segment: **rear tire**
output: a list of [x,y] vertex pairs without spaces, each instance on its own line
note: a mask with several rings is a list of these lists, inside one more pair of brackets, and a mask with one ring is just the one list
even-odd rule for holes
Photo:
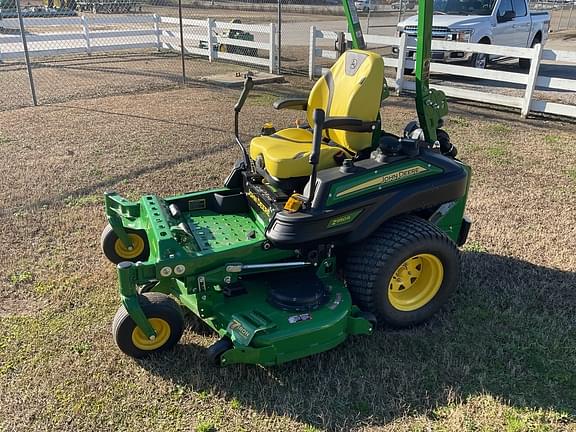
[[[519,66],[521,70],[529,70],[531,66],[531,59],[521,58],[519,60]],[[541,43],[541,39],[537,36],[533,41],[530,48],[534,48],[537,44]]]
[[354,247],[348,257],[345,269],[347,284],[354,301],[361,309],[375,314],[379,322],[383,322],[391,326],[401,328],[419,324],[427,320],[437,312],[457,288],[460,270],[459,252],[453,241],[434,225],[427,221],[414,216],[402,216],[387,223],[380,228],[366,241]]

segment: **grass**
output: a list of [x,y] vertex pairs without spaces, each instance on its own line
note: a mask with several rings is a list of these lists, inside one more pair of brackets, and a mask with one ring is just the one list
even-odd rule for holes
[[562,139],[563,138],[557,135],[545,135],[544,138],[544,142],[548,144],[557,144],[561,143]]
[[99,194],[92,194],[94,195],[76,196],[70,196],[63,200],[65,204],[70,207],[79,207],[93,205],[100,205],[100,206],[104,205],[104,198]]
[[468,119],[467,119],[462,116],[452,116],[448,118],[450,126],[454,125],[454,127],[469,127],[470,123]]
[[[112,188],[135,199],[142,193],[171,194],[221,185],[238,154],[231,140],[231,111],[237,92],[193,89],[104,98],[0,113],[3,140],[0,148],[10,169],[0,179],[3,194],[1,239],[6,251],[0,271],[0,403],[3,408],[0,430],[15,431],[124,431],[145,429],[152,431],[431,431],[576,431],[576,355],[575,238],[569,230],[576,225],[574,183],[570,170],[558,170],[556,151],[532,143],[546,141],[547,132],[528,123],[515,133],[514,148],[502,145],[503,137],[517,117],[483,120],[494,113],[451,106],[456,125],[446,124],[461,158],[474,168],[468,211],[474,223],[462,256],[461,288],[440,313],[426,325],[407,330],[380,329],[372,337],[357,337],[329,352],[274,368],[238,366],[218,370],[207,363],[204,351],[217,337],[188,330],[175,350],[140,362],[127,358],[116,349],[110,337],[110,323],[118,305],[115,270],[99,252],[99,235],[105,223],[100,196]],[[293,124],[293,112],[276,112],[260,97],[242,113],[242,135],[257,134],[261,124],[270,119],[278,126]],[[407,101],[390,97],[382,113],[387,130],[398,133],[415,114]],[[570,147],[562,155],[563,166],[576,167],[576,151]],[[576,128],[566,125],[559,136],[562,142],[574,142]],[[50,143],[50,154],[36,142]],[[507,126],[495,132],[493,123]],[[493,163],[503,157],[509,163]]]
[[506,135],[510,133],[513,129],[510,125],[503,123],[490,123],[487,125],[487,129],[491,134],[498,135]]
[[268,93],[254,93],[248,101],[248,105],[253,105],[267,107],[271,108],[274,102],[280,98],[277,95]]
[[474,252],[483,253],[487,252],[487,248],[480,243],[480,242],[474,240],[470,240],[464,245],[462,249],[465,251],[470,252]]
[[15,287],[25,284],[30,283],[33,279],[34,278],[31,272],[29,271],[17,271],[9,276],[10,283]]
[[500,144],[495,144],[497,145],[490,146],[486,148],[486,153],[489,158],[497,163],[502,164],[510,163],[509,155],[506,148]]
[[203,421],[205,422],[201,422],[196,426],[195,431],[198,432],[216,432],[216,428],[211,422]]

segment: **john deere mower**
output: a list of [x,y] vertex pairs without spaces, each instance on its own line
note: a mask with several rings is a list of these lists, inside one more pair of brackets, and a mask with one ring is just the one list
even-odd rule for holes
[[382,56],[366,50],[353,0],[343,1],[353,44],[314,85],[308,97],[279,100],[273,108],[298,110],[305,114],[308,123],[278,131],[269,125],[245,147],[238,134],[239,115],[254,82],[248,77],[235,108],[235,140],[243,154],[221,188],[163,198],[147,194],[138,201],[128,201],[112,191],[105,196],[108,224],[102,235],[102,249],[107,258],[117,265],[121,306],[113,320],[112,333],[117,346],[127,355],[138,358],[171,348],[179,341],[184,329],[183,311],[189,311],[218,334],[220,339],[206,350],[209,360],[218,365],[241,363],[273,365],[329,350],[353,335],[371,334],[379,323],[387,327],[410,327],[429,319],[456,289],[459,278],[459,246],[465,242],[470,224],[464,213],[471,170],[459,160],[440,119],[448,112],[445,95],[428,87],[431,31],[432,1],[420,0],[416,76],[418,122],[410,122],[400,137],[382,130],[379,109],[387,93]]

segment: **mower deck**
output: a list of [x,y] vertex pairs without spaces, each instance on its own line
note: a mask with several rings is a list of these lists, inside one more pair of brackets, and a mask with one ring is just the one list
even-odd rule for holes
[[[299,289],[312,292],[303,303],[288,305],[292,310],[281,309],[274,302],[280,299],[289,303],[290,299],[281,292],[276,294],[276,299],[271,298],[271,294],[278,286],[278,277],[270,277],[269,273],[248,277],[235,284],[234,290],[222,295],[201,294],[187,295],[187,288],[180,283],[176,295],[182,304],[197,314],[205,322],[222,336],[229,336],[235,347],[223,353],[220,361],[222,365],[238,363],[247,363],[267,365],[275,365],[328,350],[343,342],[351,334],[370,334],[373,326],[362,317],[359,310],[352,306],[350,295],[341,280],[332,273],[334,267],[330,264],[318,270],[319,276],[306,270],[293,271],[289,274],[283,274],[286,289],[290,284],[293,291]],[[202,295],[211,296],[211,306],[209,311],[202,307]]]

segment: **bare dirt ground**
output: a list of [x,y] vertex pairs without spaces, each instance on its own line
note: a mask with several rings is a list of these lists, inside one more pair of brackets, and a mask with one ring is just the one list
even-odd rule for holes
[[[519,121],[516,114],[452,104],[446,127],[474,172],[467,211],[475,222],[463,254],[463,274],[459,291],[443,311],[427,325],[404,331],[380,329],[371,337],[357,337],[329,352],[274,368],[244,366],[216,369],[207,364],[204,351],[217,337],[187,331],[175,350],[145,361],[134,361],[121,354],[111,341],[110,324],[118,304],[114,268],[99,251],[99,235],[105,223],[102,195],[105,190],[116,190],[133,198],[149,192],[165,195],[221,185],[238,154],[231,140],[232,108],[237,96],[236,91],[198,87],[106,97],[0,112],[0,147],[4,169],[0,181],[0,240],[4,246],[0,271],[0,405],[0,431],[194,430],[199,431],[425,431],[576,431],[576,383],[573,367],[576,362],[576,180],[576,124],[547,118]],[[295,112],[272,112],[270,105],[276,95],[293,93],[293,88],[278,84],[253,93],[242,116],[243,135],[254,135],[266,119],[279,127],[293,123]],[[414,115],[412,100],[391,98],[382,110],[384,128],[397,134]]]

